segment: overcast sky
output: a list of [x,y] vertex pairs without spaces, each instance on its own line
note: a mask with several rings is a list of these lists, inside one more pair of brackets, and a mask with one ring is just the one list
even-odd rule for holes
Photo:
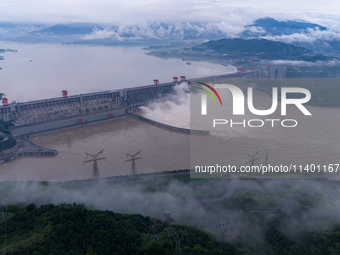
[[138,23],[142,21],[183,22],[219,22],[224,21],[231,25],[238,25],[249,24],[258,18],[268,16],[280,19],[302,19],[329,26],[335,25],[339,26],[340,22],[340,4],[339,0],[329,0],[325,1],[313,0],[285,0],[281,1],[271,0],[184,0],[126,0],[128,1],[107,0],[0,0],[0,20],[21,23],[50,24],[76,22],[84,22],[114,24],[121,25],[121,24]]

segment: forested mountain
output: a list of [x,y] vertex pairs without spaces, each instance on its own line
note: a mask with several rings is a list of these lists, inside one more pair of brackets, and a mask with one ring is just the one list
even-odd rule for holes
[[55,254],[96,254],[101,255],[110,254],[174,254],[175,247],[182,254],[240,254],[233,245],[216,241],[211,235],[197,228],[175,225],[168,221],[155,220],[136,214],[131,215],[115,213],[110,211],[87,210],[83,205],[68,205],[64,204],[57,206],[50,204],[37,208],[33,203],[25,207],[18,205],[10,205],[5,209],[4,218],[0,219],[0,254],[32,254],[36,255]]
[[230,243],[217,241],[213,236],[197,228],[177,225],[171,220],[158,220],[136,214],[129,215],[116,213],[109,211],[90,210],[81,205],[71,205],[63,204],[58,206],[46,205],[37,208],[33,203],[25,207],[20,205],[8,205],[3,211],[0,218],[0,254],[32,254],[36,255],[53,254],[96,254],[100,255],[115,254],[193,254],[276,254],[281,255],[290,254],[301,255],[310,254],[331,255],[340,253],[340,227],[336,227],[331,231],[306,231],[292,239],[280,230],[289,218],[288,214],[282,213],[273,219],[272,222],[265,227],[264,240],[258,243],[250,242],[246,239],[230,239]]

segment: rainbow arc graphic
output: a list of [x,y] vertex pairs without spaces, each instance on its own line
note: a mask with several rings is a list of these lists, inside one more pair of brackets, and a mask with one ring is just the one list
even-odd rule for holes
[[[207,84],[199,82],[197,82],[205,86],[211,90],[217,97],[218,98],[221,105],[222,107],[222,102],[220,97],[216,90],[211,86]],[[215,104],[216,106],[217,104],[217,103],[212,93],[206,89],[202,88],[197,88],[204,91],[213,99],[213,100]]]
[[[201,109],[201,113],[202,115],[206,115],[207,113],[207,99],[206,94],[202,94]],[[209,85],[204,83],[198,82],[199,83],[205,86],[211,90],[217,97],[222,107],[222,102],[220,97],[216,90],[213,87]],[[199,87],[197,88],[207,93],[213,100],[216,106],[217,106],[217,103],[212,93],[208,90],[204,88],[199,88]]]

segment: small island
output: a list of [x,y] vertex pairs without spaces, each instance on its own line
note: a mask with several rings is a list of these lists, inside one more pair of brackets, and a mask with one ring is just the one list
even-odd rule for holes
[[[0,53],[8,52],[12,52],[17,53],[18,51],[19,50],[9,49],[0,49]],[[0,56],[0,60],[4,60],[4,57],[2,56]],[[2,70],[1,66],[0,69],[1,70]]]

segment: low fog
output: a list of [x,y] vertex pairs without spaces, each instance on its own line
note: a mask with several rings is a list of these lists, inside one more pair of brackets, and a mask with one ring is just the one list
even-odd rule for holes
[[[293,237],[305,230],[324,230],[329,228],[333,222],[340,220],[340,190],[336,181],[318,180],[289,179],[255,180],[225,179],[209,179],[193,180],[186,182],[175,180],[165,183],[156,178],[134,182],[127,179],[114,182],[104,179],[58,183],[34,182],[5,182],[0,185],[2,205],[21,203],[27,204],[32,203],[39,205],[52,203],[56,205],[63,203],[83,203],[88,209],[111,210],[118,213],[136,213],[165,220],[163,213],[172,213],[171,217],[179,224],[194,226],[204,229],[214,234],[219,238],[220,234],[216,226],[230,221],[231,225],[228,231],[228,235],[231,240],[241,236],[245,238],[260,241],[263,237],[263,226],[279,212],[289,218],[288,224],[282,230],[286,235]],[[231,197],[239,196],[243,192],[272,200],[272,206],[258,204],[258,208],[249,208],[245,210],[235,209],[230,209],[222,202]],[[270,212],[254,213],[254,209],[266,209],[276,207],[276,212]],[[307,201],[317,201],[310,204]]]

